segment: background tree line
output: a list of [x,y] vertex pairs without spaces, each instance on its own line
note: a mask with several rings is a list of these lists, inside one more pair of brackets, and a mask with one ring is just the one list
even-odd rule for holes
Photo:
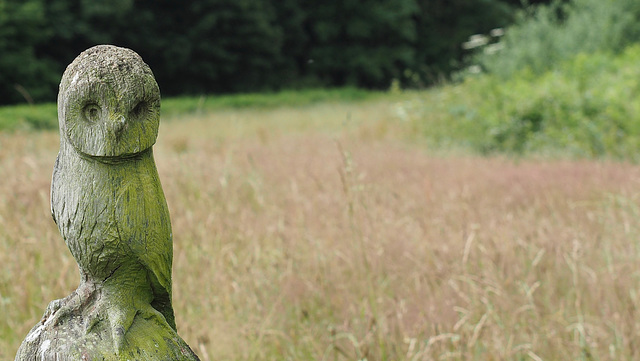
[[190,1],[160,0],[0,0],[0,104],[54,101],[60,77],[65,68],[82,50],[99,43],[108,43],[132,48],[140,54],[154,71],[164,95],[268,91],[286,88],[353,86],[372,88],[386,88],[394,78],[407,86],[429,86],[461,67],[464,53],[460,45],[470,35],[510,24],[522,3],[518,0],[345,0],[337,1],[315,0],[196,0]]

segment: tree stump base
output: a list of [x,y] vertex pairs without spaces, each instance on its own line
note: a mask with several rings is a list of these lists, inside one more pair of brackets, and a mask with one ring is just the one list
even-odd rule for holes
[[132,324],[125,334],[123,343],[118,349],[109,329],[108,319],[99,319],[87,330],[87,322],[96,312],[96,303],[92,301],[100,291],[93,289],[84,298],[87,302],[77,303],[78,307],[69,307],[78,297],[78,290],[67,298],[52,302],[38,324],[31,329],[17,352],[16,361],[36,360],[43,361],[82,360],[101,360],[105,361],[128,360],[160,360],[164,361],[177,360],[194,361],[199,359],[186,343],[167,323],[164,319],[156,317],[144,317],[137,313]]

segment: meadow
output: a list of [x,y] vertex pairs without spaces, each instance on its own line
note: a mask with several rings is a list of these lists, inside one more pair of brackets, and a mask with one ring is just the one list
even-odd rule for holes
[[[639,243],[640,166],[624,161],[525,156],[483,155],[463,147],[443,147],[424,136],[432,118],[435,131],[441,119],[425,117],[424,107],[438,107],[444,93],[430,91],[329,98],[285,104],[228,104],[206,109],[207,99],[193,100],[194,108],[179,100],[163,120],[154,154],[171,213],[174,238],[174,303],[179,333],[203,360],[631,360],[640,358],[638,307],[640,300]],[[79,283],[77,267],[49,214],[49,192],[51,173],[58,146],[58,131],[16,128],[0,133],[0,360],[12,359],[27,331],[39,320],[49,301],[68,295]]]

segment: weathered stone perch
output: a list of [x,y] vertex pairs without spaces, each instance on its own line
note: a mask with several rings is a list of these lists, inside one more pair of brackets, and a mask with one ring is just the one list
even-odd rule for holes
[[171,290],[172,236],[168,210],[153,158],[152,147],[156,140],[160,116],[160,93],[152,72],[137,53],[127,49],[104,45],[91,48],[80,54],[67,68],[61,81],[58,99],[58,115],[60,127],[60,150],[54,167],[51,192],[51,208],[53,217],[65,242],[78,263],[81,281],[76,291],[67,297],[50,303],[41,320],[28,334],[19,349],[15,360],[199,360],[195,354],[176,332]]

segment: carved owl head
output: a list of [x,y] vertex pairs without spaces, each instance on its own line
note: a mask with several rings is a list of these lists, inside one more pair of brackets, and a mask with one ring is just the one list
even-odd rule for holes
[[61,142],[66,141],[77,151],[84,155],[94,157],[127,157],[148,149],[155,143],[158,132],[160,113],[160,92],[152,72],[148,66],[137,53],[129,49],[108,45],[99,45],[82,52],[67,68],[61,80],[58,98],[58,114],[61,138]]

